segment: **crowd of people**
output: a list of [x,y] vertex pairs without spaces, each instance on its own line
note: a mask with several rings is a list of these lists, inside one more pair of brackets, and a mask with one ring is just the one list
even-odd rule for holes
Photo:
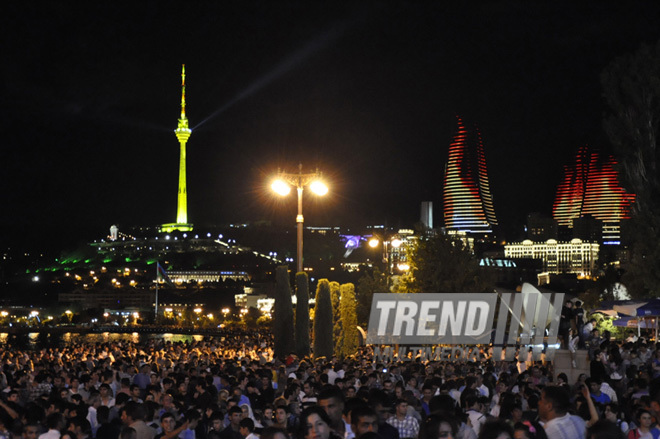
[[565,373],[556,373],[551,362],[533,363],[522,369],[520,363],[492,360],[480,362],[426,361],[420,358],[386,363],[375,361],[368,346],[349,359],[299,358],[292,354],[281,360],[273,357],[272,340],[262,333],[243,331],[191,343],[173,343],[158,338],[143,342],[72,343],[65,347],[23,351],[7,349],[0,352],[0,439],[167,439],[413,439],[622,439],[656,439],[660,438],[660,347],[643,339],[614,341],[599,336],[596,347],[593,335],[589,337],[590,371],[571,383]]

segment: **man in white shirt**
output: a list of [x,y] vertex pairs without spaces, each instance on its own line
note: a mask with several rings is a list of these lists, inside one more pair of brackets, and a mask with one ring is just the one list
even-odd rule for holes
[[59,439],[61,435],[60,432],[64,427],[64,419],[62,415],[58,412],[51,414],[47,416],[46,420],[46,424],[48,431],[40,435],[38,439]]
[[586,426],[585,422],[581,417],[572,415],[568,411],[570,404],[570,396],[567,391],[557,386],[549,386],[544,388],[538,406],[539,416],[543,424],[548,439],[585,439],[586,431]]
[[478,436],[482,426],[486,421],[486,416],[483,415],[482,410],[482,405],[479,401],[479,397],[475,394],[470,394],[465,399],[465,403],[466,413],[470,421],[470,424],[476,435]]

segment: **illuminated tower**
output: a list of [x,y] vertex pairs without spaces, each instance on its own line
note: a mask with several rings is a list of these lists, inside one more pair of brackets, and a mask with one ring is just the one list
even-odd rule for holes
[[493,232],[493,227],[497,225],[492,196],[490,191],[482,138],[478,130],[468,130],[458,117],[458,130],[449,148],[449,155],[445,174],[443,192],[444,226],[450,231],[461,231],[474,234],[488,234]]
[[628,194],[620,185],[616,168],[617,162],[612,156],[602,157],[596,152],[589,151],[586,147],[581,147],[578,152],[575,164],[564,168],[564,177],[558,188],[556,197],[553,207],[553,215],[559,224],[572,227],[574,220],[588,215],[602,222],[602,244],[620,244],[620,224],[621,220],[630,218],[631,205],[635,198],[634,194]]
[[177,212],[176,223],[163,224],[160,231],[167,232],[171,232],[175,230],[184,231],[190,231],[194,228],[192,224],[188,224],[187,211],[186,163],[186,145],[191,133],[185,111],[185,65],[182,65],[182,79],[181,114],[175,134],[179,142],[180,146],[179,178],[177,204]]
[[578,150],[574,164],[564,166],[564,176],[558,187],[556,197],[553,206],[553,217],[557,221],[558,225],[563,226],[573,227],[573,220],[579,218],[582,213],[582,208],[589,169],[590,154],[589,154],[585,145]]

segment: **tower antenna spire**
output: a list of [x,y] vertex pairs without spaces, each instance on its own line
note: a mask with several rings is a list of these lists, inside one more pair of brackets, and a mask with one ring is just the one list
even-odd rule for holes
[[188,223],[187,212],[187,195],[186,172],[186,145],[191,133],[185,111],[185,64],[182,64],[181,83],[182,92],[181,99],[181,113],[175,133],[180,145],[179,176],[179,180],[177,200],[177,215],[175,223],[162,224],[161,229],[162,232],[171,232],[175,230],[183,231],[192,231],[193,225]]
[[186,103],[185,100],[185,64],[182,64],[182,71],[181,75],[182,81],[181,88],[182,86],[181,107],[181,119],[184,120],[186,119],[185,110]]

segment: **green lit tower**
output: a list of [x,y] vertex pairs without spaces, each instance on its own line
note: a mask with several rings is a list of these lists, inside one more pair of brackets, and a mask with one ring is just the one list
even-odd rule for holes
[[191,132],[185,112],[185,65],[182,65],[182,84],[181,113],[175,133],[180,145],[179,182],[178,187],[177,212],[176,223],[163,224],[161,227],[161,232],[171,232],[175,230],[184,231],[192,231],[193,225],[188,223],[187,212],[186,164],[186,144],[191,134]]

